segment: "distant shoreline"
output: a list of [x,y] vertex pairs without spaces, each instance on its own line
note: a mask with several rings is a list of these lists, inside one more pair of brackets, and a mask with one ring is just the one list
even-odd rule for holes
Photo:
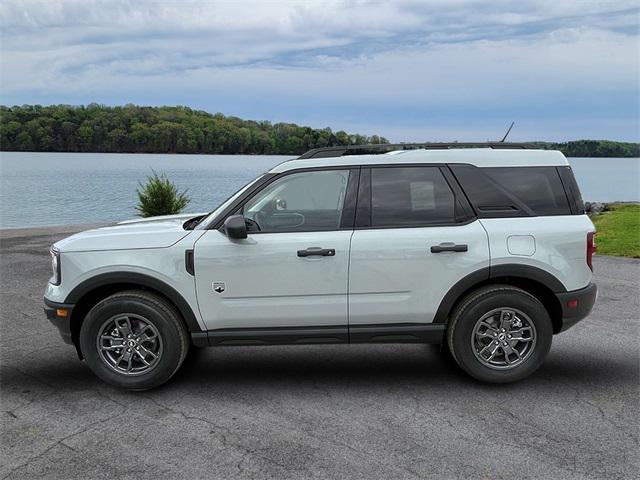
[[[389,140],[383,136],[334,131],[330,128],[313,128],[292,123],[249,120],[217,113],[213,114],[185,107],[156,107],[129,105],[112,107],[96,104],[83,106],[57,105],[26,105],[9,107],[0,105],[0,143],[3,151],[11,152],[24,151],[28,152],[189,154],[300,155],[309,150],[321,147],[389,144]],[[568,157],[617,158],[640,158],[640,143],[615,141],[599,139],[561,142],[528,141],[538,148],[559,150]]]

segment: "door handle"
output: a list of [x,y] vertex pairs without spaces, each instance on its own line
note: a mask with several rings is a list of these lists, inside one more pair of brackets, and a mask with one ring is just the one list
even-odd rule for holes
[[451,252],[468,252],[468,244],[456,244],[452,242],[447,242],[442,244],[438,245],[431,246],[430,250],[432,253]]
[[335,249],[325,249],[317,247],[311,247],[304,250],[297,250],[297,257],[320,256],[335,256]]

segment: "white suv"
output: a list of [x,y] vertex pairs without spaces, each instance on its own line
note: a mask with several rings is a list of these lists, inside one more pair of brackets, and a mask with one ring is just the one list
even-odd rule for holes
[[190,346],[368,343],[445,343],[460,367],[476,379],[489,382],[512,382],[526,377],[540,366],[551,347],[552,337],[587,316],[596,300],[591,261],[595,249],[593,224],[585,214],[580,193],[566,158],[558,151],[535,150],[517,143],[340,147],[318,149],[281,164],[254,180],[209,214],[172,216],[130,221],[73,235],[52,246],[53,276],[45,291],[45,314],[102,380],[129,389],[147,389],[164,383],[178,370]]

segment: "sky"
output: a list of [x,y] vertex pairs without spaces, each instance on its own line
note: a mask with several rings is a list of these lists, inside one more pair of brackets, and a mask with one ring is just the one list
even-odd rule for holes
[[249,119],[292,122],[321,128],[382,135],[393,141],[480,141],[500,139],[512,120],[516,123],[509,139],[514,141],[535,140],[562,141],[586,138],[640,141],[640,6],[637,1],[547,0],[494,1],[446,0],[249,1],[3,0],[0,4],[0,103],[4,105],[38,104],[177,105]]

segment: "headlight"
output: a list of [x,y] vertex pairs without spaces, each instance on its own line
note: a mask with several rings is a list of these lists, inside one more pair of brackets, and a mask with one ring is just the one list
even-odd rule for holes
[[60,252],[54,248],[51,248],[50,251],[51,256],[52,276],[49,281],[52,285],[60,285],[61,281],[60,256]]

